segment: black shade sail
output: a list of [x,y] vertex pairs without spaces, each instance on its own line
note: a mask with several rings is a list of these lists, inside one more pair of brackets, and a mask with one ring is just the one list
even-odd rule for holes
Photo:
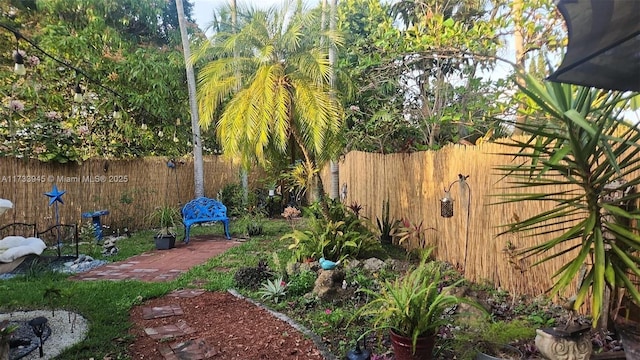
[[630,91],[640,91],[640,0],[558,0],[557,5],[566,22],[568,30],[568,43],[567,52],[559,68],[549,76],[548,80],[604,89]]

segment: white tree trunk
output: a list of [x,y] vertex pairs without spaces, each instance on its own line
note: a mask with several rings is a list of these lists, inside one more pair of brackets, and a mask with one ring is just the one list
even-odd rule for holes
[[200,132],[198,113],[198,107],[196,97],[196,88],[194,70],[189,58],[191,58],[189,41],[186,26],[186,20],[184,14],[183,0],[176,0],[176,5],[178,17],[186,69],[189,97],[189,102],[191,114],[192,136],[194,164],[194,185],[195,191],[194,195],[196,198],[204,195],[203,161],[202,152],[202,144]]
[[[243,194],[243,203],[245,206],[248,205],[248,171],[242,167],[240,176],[241,178],[241,183]],[[230,0],[231,20],[232,29],[233,33],[237,33],[237,4],[236,0]],[[234,60],[238,58],[238,51],[234,48],[233,54]],[[240,76],[239,71],[236,66],[236,76],[239,80]],[[238,91],[240,86],[238,81],[236,91]]]
[[[332,160],[330,164],[331,174],[330,197],[332,199],[339,199],[340,194],[339,173],[339,166],[337,161]],[[337,61],[337,50],[334,44],[329,42],[329,63],[332,68],[331,83],[332,88],[335,90],[336,75],[335,68]],[[337,0],[331,0],[329,20],[329,28],[332,32],[336,30],[337,12]]]

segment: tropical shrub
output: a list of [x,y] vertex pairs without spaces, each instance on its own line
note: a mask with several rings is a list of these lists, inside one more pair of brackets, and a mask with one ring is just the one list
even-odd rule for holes
[[419,223],[414,223],[406,219],[401,219],[393,229],[392,236],[398,239],[398,244],[403,245],[416,247],[422,249],[427,248],[426,237],[426,232],[429,230],[436,230],[435,228],[423,226],[423,220]]
[[370,296],[372,300],[363,306],[356,312],[355,317],[371,318],[373,329],[391,329],[400,335],[411,338],[414,348],[418,338],[435,334],[440,327],[448,322],[442,315],[445,309],[461,302],[468,303],[484,311],[481,306],[474,302],[451,295],[451,289],[460,284],[463,280],[458,281],[447,287],[442,288],[442,280],[441,263],[429,260],[433,247],[423,251],[420,263],[415,267],[411,269],[402,277],[384,281],[378,291],[373,291],[365,288],[360,290]]
[[224,204],[227,208],[227,213],[229,217],[236,217],[241,215],[245,213],[246,204],[245,204],[242,185],[238,183],[229,183],[224,186],[217,194],[217,199]]
[[236,285],[245,288],[252,289],[256,289],[266,280],[272,277],[272,274],[265,260],[260,260],[257,266],[253,267],[242,267],[235,273],[234,278]]
[[298,261],[302,261],[309,258],[314,259],[318,259],[322,257],[329,260],[336,261],[349,257],[357,258],[361,254],[365,252],[372,251],[379,248],[379,243],[369,231],[363,226],[359,220],[348,222],[342,221],[336,221],[311,218],[309,224],[310,230],[295,230],[291,233],[287,234],[282,237],[283,240],[290,239],[294,241],[288,248],[294,250],[293,260]]
[[317,277],[317,273],[310,271],[301,271],[289,277],[289,281],[287,285],[288,289],[288,294],[291,296],[300,296],[309,293],[313,289],[315,281]]
[[399,221],[391,218],[389,214],[389,201],[387,200],[383,202],[382,219],[376,217],[376,222],[378,230],[380,234],[380,242],[383,244],[391,244],[393,240],[393,234],[399,222]]

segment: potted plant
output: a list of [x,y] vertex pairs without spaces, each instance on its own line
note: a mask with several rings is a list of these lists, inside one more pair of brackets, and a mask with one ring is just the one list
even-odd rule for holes
[[[633,276],[640,276],[640,236],[631,226],[640,216],[638,208],[626,204],[638,204],[640,177],[633,174],[640,166],[640,129],[623,121],[619,115],[634,94],[616,92],[556,83],[544,83],[521,72],[526,84],[520,88],[529,98],[528,108],[544,115],[542,120],[515,125],[527,135],[523,138],[503,143],[512,148],[517,164],[501,167],[515,191],[504,195],[504,202],[516,202],[524,204],[530,201],[553,203],[557,205],[536,215],[508,224],[504,233],[524,232],[533,238],[540,236],[547,239],[524,250],[521,255],[528,256],[541,255],[536,264],[561,256],[566,257],[565,265],[558,269],[551,295],[575,296],[573,310],[578,310],[590,295],[590,307],[593,325],[604,327],[616,296],[622,288],[633,303],[640,304],[640,292],[634,283]],[[545,186],[565,185],[565,190],[549,192]],[[567,287],[575,281],[578,285],[576,293],[566,294]],[[614,193],[623,194],[616,201],[610,199]],[[586,263],[586,274],[581,274]],[[531,191],[518,191],[525,187]]]
[[178,210],[170,206],[165,205],[157,208],[151,213],[150,218],[151,222],[155,223],[155,227],[158,229],[154,237],[156,249],[163,250],[170,249],[175,247],[176,233],[177,224],[180,222],[180,214]]
[[263,209],[255,207],[248,210],[247,214],[243,216],[241,221],[245,224],[246,232],[249,237],[254,236],[258,236],[263,234],[264,221],[266,216]]
[[440,263],[428,260],[433,248],[429,248],[423,252],[421,259],[418,265],[411,269],[402,277],[392,281],[386,280],[379,291],[363,290],[373,299],[357,311],[356,316],[371,316],[373,324],[373,329],[389,329],[396,360],[424,360],[431,359],[437,330],[447,322],[442,316],[445,309],[461,302],[467,303],[485,312],[481,306],[471,300],[454,296],[451,290],[460,283],[462,279],[442,289],[442,276]]

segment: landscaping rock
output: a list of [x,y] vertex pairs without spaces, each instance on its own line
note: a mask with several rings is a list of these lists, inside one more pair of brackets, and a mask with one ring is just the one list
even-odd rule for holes
[[375,272],[379,271],[385,267],[385,262],[377,258],[370,258],[363,261],[363,268],[371,272]]
[[345,262],[345,269],[348,270],[355,269],[361,267],[362,264],[361,261],[360,261],[356,259],[352,259],[354,260],[349,260]]
[[323,270],[319,272],[318,277],[315,282],[314,288],[312,293],[316,295],[321,299],[328,299],[337,296],[339,291],[342,290],[342,285],[345,278],[345,274],[343,270]]
[[102,254],[108,256],[114,255],[118,253],[118,249],[116,246],[116,239],[114,238],[104,239]]

